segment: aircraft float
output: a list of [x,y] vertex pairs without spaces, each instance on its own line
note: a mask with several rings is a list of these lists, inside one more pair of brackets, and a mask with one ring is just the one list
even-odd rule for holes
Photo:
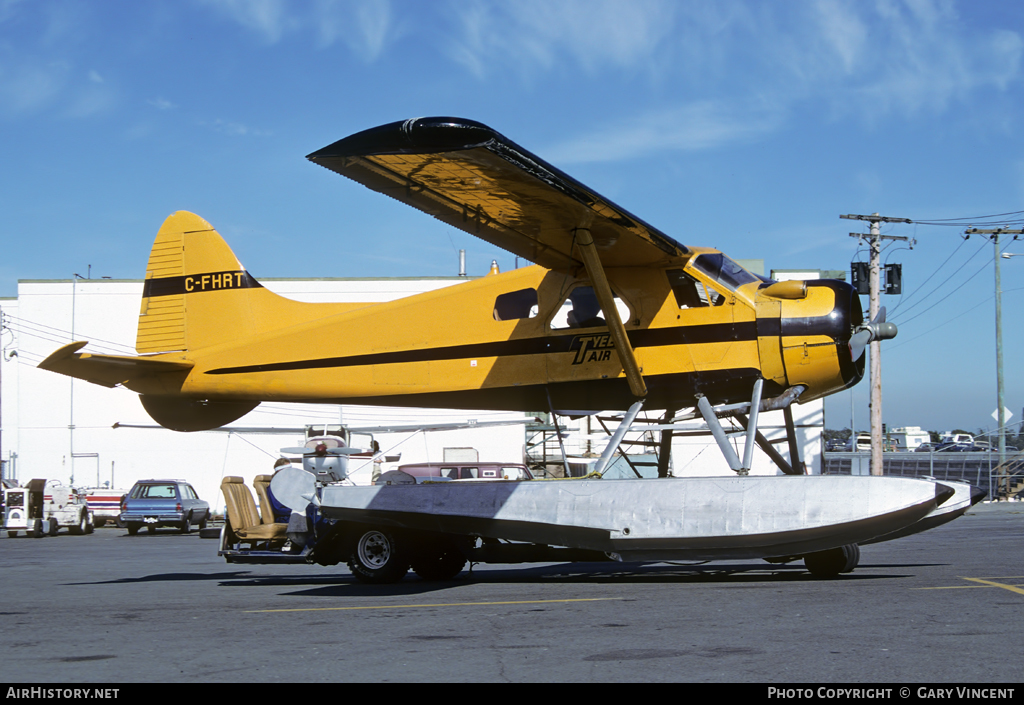
[[[300,303],[272,294],[248,273],[210,223],[189,212],[175,212],[160,227],[147,266],[134,357],[80,353],[86,342],[76,341],[52,353],[39,367],[104,385],[133,389],[155,422],[178,431],[210,430],[236,420],[264,401],[591,413],[613,409],[626,413],[592,474],[598,478],[642,408],[664,410],[658,479],[421,483],[398,481],[366,488],[316,482],[285,472],[278,488],[303,510],[311,501],[332,525],[307,558],[321,562],[348,561],[360,579],[381,583],[403,577],[411,562],[423,576],[449,577],[453,554],[479,560],[551,555],[555,549],[626,560],[806,557],[807,566],[823,576],[853,569],[862,542],[917,531],[960,515],[974,500],[966,489],[918,478],[807,476],[798,455],[790,406],[847,389],[863,378],[866,343],[896,336],[884,315],[867,323],[854,287],[836,280],[775,282],[751,273],[717,250],[683,245],[482,123],[439,116],[401,121],[359,132],[308,155],[311,161],[530,261],[533,265],[383,304]],[[673,430],[681,419],[705,420],[735,477],[671,478],[668,459]],[[756,430],[759,412],[784,409],[790,449],[789,461]],[[755,446],[772,456],[784,476],[748,476]],[[745,428],[741,457],[720,421],[732,416]]]

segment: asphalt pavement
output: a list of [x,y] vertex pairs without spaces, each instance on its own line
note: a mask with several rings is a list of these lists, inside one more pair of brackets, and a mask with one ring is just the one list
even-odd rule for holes
[[1019,682],[1024,613],[1024,504],[980,505],[952,523],[915,536],[863,547],[860,567],[833,580],[815,580],[798,563],[780,567],[757,561],[702,564],[622,564],[608,563],[477,566],[451,581],[429,584],[411,574],[395,586],[368,586],[354,581],[346,567],[229,565],[217,557],[217,542],[166,530],[130,537],[123,529],[105,528],[87,536],[0,539],[1,681],[22,684],[204,682],[695,682],[789,684],[990,684]]

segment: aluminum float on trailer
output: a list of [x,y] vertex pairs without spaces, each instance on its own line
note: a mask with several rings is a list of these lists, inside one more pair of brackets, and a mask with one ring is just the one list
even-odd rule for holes
[[963,515],[969,509],[987,496],[987,492],[968,483],[957,481],[943,481],[943,484],[954,490],[954,495],[923,518],[915,523],[891,533],[860,542],[863,545],[883,542],[905,537],[941,526]]
[[516,482],[447,482],[360,487],[324,486],[319,503],[323,517],[340,521],[600,551],[622,561],[704,560],[768,557],[811,553],[866,541],[904,529],[923,519],[954,494],[954,489],[938,482],[913,478],[862,476],[742,476],[624,480],[567,480]]

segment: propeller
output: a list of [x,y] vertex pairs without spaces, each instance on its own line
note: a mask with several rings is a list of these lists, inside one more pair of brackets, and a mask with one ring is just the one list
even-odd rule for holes
[[324,444],[320,444],[315,448],[303,447],[296,447],[280,448],[281,453],[292,455],[314,456],[319,455],[350,455],[362,453],[363,449],[352,447],[337,447],[335,448],[319,447]]
[[886,310],[883,305],[875,317],[870,323],[857,327],[849,342],[851,357],[854,361],[859,360],[863,354],[867,344],[871,342],[891,339],[895,337],[898,331],[895,324],[886,322]]

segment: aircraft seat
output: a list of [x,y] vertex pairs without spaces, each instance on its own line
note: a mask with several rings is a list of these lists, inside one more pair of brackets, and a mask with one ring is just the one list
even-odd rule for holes
[[253,486],[259,499],[259,508],[263,524],[275,524],[272,506],[268,494],[268,489],[273,476],[272,474],[264,474],[255,476]]
[[225,499],[228,517],[232,530],[241,542],[252,543],[260,541],[273,541],[279,539],[283,542],[286,537],[287,524],[263,524],[251,492],[244,482],[243,478],[236,476],[229,476],[222,479],[221,489]]

